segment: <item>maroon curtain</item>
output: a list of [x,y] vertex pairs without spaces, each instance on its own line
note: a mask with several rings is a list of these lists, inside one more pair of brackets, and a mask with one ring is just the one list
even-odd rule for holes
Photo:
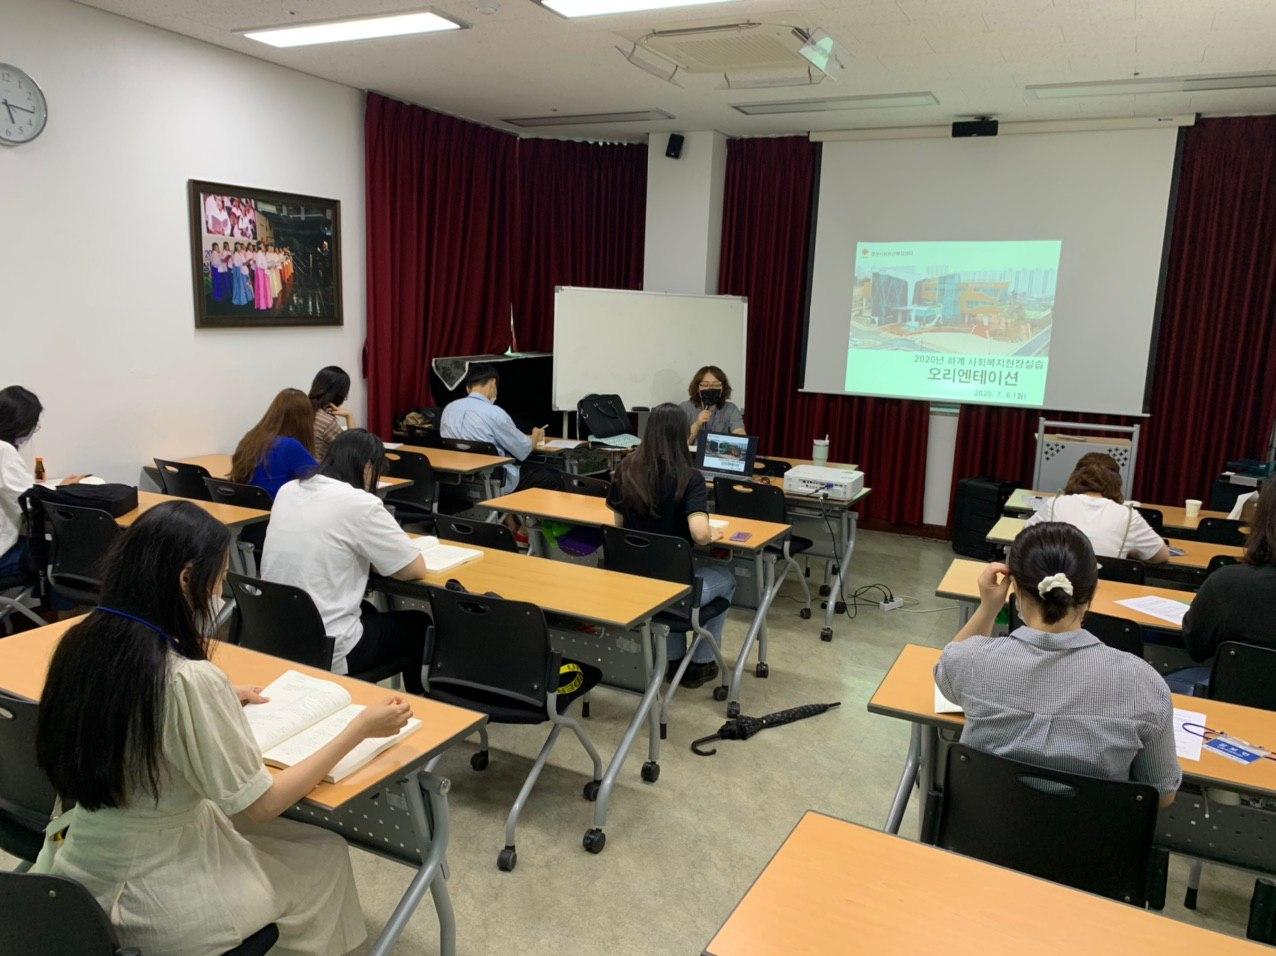
[[394,416],[408,407],[429,402],[429,364],[437,356],[503,351],[508,347],[517,181],[517,139],[513,135],[368,93],[365,120],[367,231],[366,267],[368,279],[365,372],[368,382],[370,428],[388,436]]
[[[1134,490],[1140,500],[1171,503],[1190,497],[1207,498],[1211,481],[1231,458],[1264,457],[1276,413],[1276,378],[1268,369],[1276,343],[1276,123],[1276,116],[1203,119],[1186,131],[1148,418],[1143,423]],[[960,413],[953,480],[987,473],[1026,483],[1031,478],[1037,417],[1128,424],[1139,419],[1089,415],[1061,415],[1030,410],[965,406]]]
[[719,292],[748,297],[748,391],[746,415],[750,431],[760,436],[760,446],[770,453],[809,458],[812,438],[830,435],[830,460],[860,464],[874,490],[861,509],[865,516],[913,526],[922,522],[925,466],[929,419],[926,403],[800,393],[805,296],[818,147],[803,136],[729,140],[725,184]]
[[603,144],[545,139],[528,139],[518,142],[520,221],[518,250],[519,266],[514,289],[514,310],[517,347],[523,351],[548,351],[552,347],[554,287],[565,285],[640,290],[643,280],[647,163],[646,144]]

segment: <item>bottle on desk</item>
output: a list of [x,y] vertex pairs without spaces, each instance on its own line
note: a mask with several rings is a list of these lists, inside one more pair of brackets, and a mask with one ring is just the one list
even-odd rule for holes
[[39,456],[35,457],[34,476],[35,482],[42,482],[46,480],[46,470],[43,458]]

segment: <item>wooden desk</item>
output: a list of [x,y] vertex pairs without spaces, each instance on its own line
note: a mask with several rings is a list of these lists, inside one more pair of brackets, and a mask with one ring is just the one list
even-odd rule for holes
[[[1138,502],[1140,507],[1162,511],[1164,527],[1168,530],[1195,532],[1202,517],[1227,518],[1227,513],[1202,509],[1196,518],[1188,518],[1183,506]],[[1053,497],[1061,492],[1045,492],[1020,488],[1012,493],[1005,506],[1005,510],[1015,512],[1031,512],[1036,510],[1043,500]]]
[[1264,947],[988,863],[807,811],[707,948],[709,956],[812,956],[828,954],[903,954],[942,953],[946,956],[1021,956],[1028,953],[1061,956],[1123,956],[1133,953],[1156,953],[1165,956],[1200,956],[1204,954],[1258,954]]
[[123,527],[128,527],[150,509],[167,502],[186,501],[199,507],[227,527],[236,530],[248,525],[269,520],[270,515],[268,511],[193,499],[188,499],[151,492],[138,491],[139,507],[116,518],[116,523]]
[[[1170,631],[1180,631],[1181,627],[1164,620],[1147,615],[1116,603],[1120,600],[1148,596],[1162,597],[1190,605],[1194,596],[1193,592],[1113,581],[1100,581],[1091,607],[1092,611],[1132,621],[1142,625]],[[977,604],[979,600],[977,578],[986,564],[975,560],[958,558],[953,561],[936,589],[936,596],[959,601],[966,605]]]
[[[208,454],[181,459],[182,463],[203,466],[213,478],[228,479],[231,472],[231,455],[223,454]],[[412,483],[411,479],[384,477],[378,482],[378,491],[389,491],[409,487]]]
[[[1241,559],[1244,554],[1244,548],[1185,539],[1168,539],[1169,546],[1184,551],[1183,555],[1171,555],[1168,564],[1182,567],[1205,569],[1213,557],[1222,555]],[[1010,544],[1024,528],[1027,519],[1003,515],[994,525],[987,535],[987,541],[999,544]],[[1154,570],[1157,565],[1149,565],[1149,570]]]
[[[410,702],[413,714],[422,721],[422,727],[337,784],[319,784],[288,816],[330,829],[363,848],[393,857],[418,870],[372,952],[388,953],[396,943],[408,919],[428,888],[433,893],[440,922],[440,952],[455,953],[455,924],[441,864],[447,849],[447,782],[423,770],[427,761],[478,729],[486,720],[485,715],[412,695],[399,694]],[[49,662],[59,639],[80,617],[0,640],[0,687],[31,700],[40,700]],[[367,704],[381,701],[390,693],[382,687],[215,641],[209,656],[236,684],[266,685],[290,668],[343,685],[356,703]],[[415,833],[415,846],[395,845],[376,825],[395,830],[396,841]],[[384,798],[395,787],[403,792],[402,808]],[[377,824],[362,822],[377,816]]]
[[514,459],[503,456],[495,456],[405,444],[401,444],[397,449],[391,449],[421,454],[427,458],[435,471],[444,473],[460,475],[472,475],[488,472],[503,465],[513,463]]

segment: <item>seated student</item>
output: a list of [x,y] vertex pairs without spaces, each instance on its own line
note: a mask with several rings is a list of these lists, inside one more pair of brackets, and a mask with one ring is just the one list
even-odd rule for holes
[[[681,537],[697,545],[706,545],[723,537],[721,531],[710,527],[708,515],[708,491],[703,475],[695,468],[686,444],[688,421],[681,408],[668,402],[651,410],[642,444],[617,467],[606,503],[615,511],[622,526],[635,530]],[[706,564],[695,571],[702,584],[701,605],[719,596],[732,599],[736,581],[729,565]],[[718,676],[718,668],[710,648],[702,642],[682,679],[683,686],[698,687]],[[668,677],[672,677],[687,649],[685,633],[668,635]],[[701,623],[721,643],[725,613]]]
[[397,733],[411,714],[409,703],[393,695],[363,711],[339,736],[304,762],[271,774],[240,708],[263,700],[256,688],[237,688],[210,659],[210,634],[220,601],[231,539],[226,527],[190,502],[171,502],[147,511],[116,543],[107,564],[101,605],[64,634],[54,653],[38,710],[37,760],[62,798],[77,805],[52,823],[36,871],[68,877],[86,886],[108,915],[124,947],[150,953],[197,954],[225,952],[267,924],[278,924],[280,952],[347,953],[365,938],[365,925],[345,842],[335,834],[279,816],[314,788],[339,760],[363,740]]
[[308,397],[314,410],[314,457],[320,460],[325,456],[333,440],[344,430],[355,427],[354,415],[343,406],[348,396],[351,382],[348,373],[336,366],[326,366],[317,373],[311,385]]
[[[1174,744],[1173,705],[1167,686],[1153,667],[1133,655],[1111,648],[1083,629],[1082,623],[1097,586],[1097,560],[1087,538],[1070,523],[1047,522],[1025,529],[1013,543],[1007,564],[989,564],[979,576],[980,608],[945,649],[934,671],[938,689],[966,713],[961,742],[987,753],[1061,770],[1114,780],[1130,780],[1152,784],[1161,795],[1160,806],[1172,803],[1182,778]],[[1013,581],[1022,626],[1006,637],[989,637]]]
[[312,453],[315,425],[313,408],[306,394],[297,389],[289,388],[278,393],[262,418],[240,441],[232,456],[231,481],[252,484],[265,489],[273,498],[283,484],[314,472],[317,463]]
[[1026,528],[1041,522],[1063,521],[1076,526],[1089,538],[1095,553],[1101,557],[1133,557],[1152,563],[1165,563],[1170,557],[1168,546],[1133,506],[1124,503],[1119,474],[1101,461],[1092,460],[1085,464],[1079,463],[1070,476],[1062,495],[1052,498],[1027,520]]
[[690,422],[688,444],[695,444],[700,431],[746,435],[742,413],[739,407],[729,400],[731,396],[731,387],[726,375],[721,368],[713,365],[705,365],[693,376],[688,387],[688,399],[682,402],[679,406]]
[[[1184,617],[1182,628],[1183,640],[1192,659],[1199,662],[1211,662],[1222,642],[1232,641],[1276,648],[1276,482],[1268,482],[1259,496],[1256,515],[1248,536],[1243,563],[1218,568],[1205,578]],[[1198,685],[1208,686],[1210,666],[1184,668],[1164,675],[1171,689],[1179,693],[1192,694]]]
[[410,662],[403,672],[404,687],[411,693],[423,693],[421,668],[429,616],[420,610],[381,612],[364,600],[370,567],[382,575],[402,580],[418,580],[427,572],[417,545],[400,527],[374,492],[385,460],[382,440],[363,429],[351,429],[337,437],[315,475],[285,484],[276,497],[266,535],[261,564],[261,578],[298,587],[310,594],[323,620],[326,634],[335,640],[332,670],[339,674],[363,672],[400,657]]

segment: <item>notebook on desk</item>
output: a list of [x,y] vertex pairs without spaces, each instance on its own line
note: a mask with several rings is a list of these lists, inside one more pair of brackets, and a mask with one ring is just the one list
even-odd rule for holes
[[731,434],[710,432],[699,440],[696,447],[696,464],[701,471],[713,477],[722,476],[752,481],[758,441],[757,436],[743,436]]
[[482,557],[482,552],[475,549],[440,543],[436,536],[424,536],[415,540],[425,561],[427,570],[431,572],[442,572],[450,570],[460,565]]

